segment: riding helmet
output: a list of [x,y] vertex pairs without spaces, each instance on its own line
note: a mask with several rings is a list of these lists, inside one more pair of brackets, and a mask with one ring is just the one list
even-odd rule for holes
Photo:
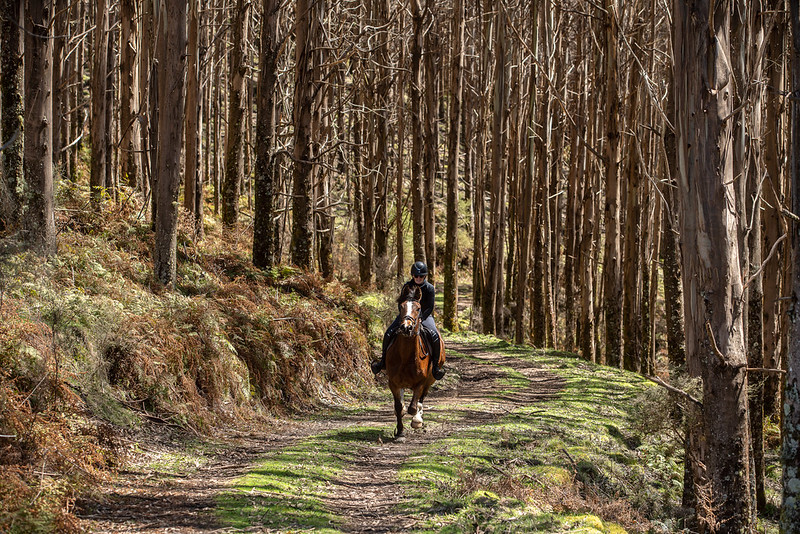
[[421,261],[417,261],[412,265],[411,270],[411,276],[428,276],[428,269],[425,263]]

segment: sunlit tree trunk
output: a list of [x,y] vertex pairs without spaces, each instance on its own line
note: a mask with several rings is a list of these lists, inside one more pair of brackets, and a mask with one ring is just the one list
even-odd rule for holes
[[120,22],[121,26],[120,45],[120,87],[121,169],[121,180],[132,188],[140,187],[140,137],[138,116],[139,108],[139,89],[137,71],[137,13],[135,0],[120,0]]
[[92,202],[95,208],[99,209],[103,191],[106,186],[107,162],[107,138],[110,134],[107,118],[107,104],[106,93],[108,86],[108,59],[107,54],[109,38],[109,15],[106,0],[97,0],[96,9],[94,35],[94,52],[92,76],[92,112],[91,129],[92,151],[91,162],[90,191]]
[[444,287],[443,326],[452,331],[458,331],[457,312],[458,290],[457,270],[458,234],[458,186],[460,135],[462,114],[463,82],[462,70],[463,66],[464,27],[463,4],[462,0],[455,0],[453,4],[453,16],[452,29],[453,41],[451,53],[449,124],[447,163],[447,210],[446,239],[444,259]]
[[311,196],[312,188],[312,161],[311,114],[314,101],[314,68],[313,49],[316,32],[312,28],[316,9],[309,0],[298,0],[295,6],[296,41],[295,60],[294,119],[295,130],[294,137],[294,153],[293,178],[291,262],[302,269],[312,269],[312,249],[313,245],[312,224],[313,209]]
[[158,98],[161,106],[158,118],[159,141],[156,167],[157,177],[155,181],[158,189],[155,228],[154,266],[156,277],[165,287],[174,287],[176,282],[178,194],[181,182],[181,148],[184,137],[184,119],[187,31],[187,3],[183,0],[164,0],[160,5],[156,54],[159,69]]
[[504,169],[504,150],[503,135],[507,110],[506,101],[507,75],[506,59],[505,18],[502,11],[498,11],[495,16],[495,32],[494,36],[495,70],[491,150],[491,169],[490,212],[491,216],[486,266],[486,277],[482,301],[483,333],[503,335],[503,322],[496,319],[502,314],[503,301],[503,273],[506,191],[506,179]]
[[186,96],[185,157],[184,190],[184,208],[193,216],[196,235],[201,236],[203,232],[202,220],[203,216],[202,196],[202,179],[199,171],[200,125],[200,86],[199,71],[200,67],[199,40],[200,23],[199,16],[199,0],[188,0],[188,34],[187,57]]
[[274,236],[276,224],[274,218],[275,200],[275,162],[274,158],[276,127],[275,122],[277,79],[277,65],[280,42],[278,34],[278,0],[262,0],[262,18],[260,39],[259,74],[257,96],[256,144],[253,255],[253,262],[257,267],[268,268],[275,264],[276,245]]
[[44,6],[45,2],[30,0],[27,5],[25,14],[24,65],[24,86],[26,121],[24,136],[24,164],[25,189],[23,200],[24,219],[23,224],[25,241],[35,251],[45,254],[55,253],[56,247],[56,237],[54,217],[53,164],[52,155],[52,30],[52,5]]
[[423,189],[422,164],[422,121],[421,108],[422,70],[421,66],[424,12],[422,10],[418,0],[411,0],[411,7],[413,32],[410,50],[411,60],[411,67],[409,83],[409,95],[411,102],[411,118],[412,144],[411,171],[411,202],[413,253],[415,261],[426,261],[424,242]]
[[704,466],[712,517],[699,511],[701,522],[718,524],[720,532],[750,532],[752,517],[746,359],[742,300],[743,288],[740,267],[734,184],[731,115],[735,92],[730,62],[730,0],[712,3],[707,0],[687,2],[675,0],[673,21],[678,158],[679,166],[680,227],[683,246],[683,279],[685,291],[686,348],[690,371],[703,379],[703,446],[696,453]]
[[242,0],[237,0],[237,6],[232,15],[233,45],[229,57],[229,72],[230,78],[229,91],[228,116],[225,143],[225,169],[222,190],[222,222],[227,227],[233,227],[238,223],[239,211],[239,201],[243,169],[243,137],[245,90],[245,77],[246,71],[245,50],[249,24],[249,4]]

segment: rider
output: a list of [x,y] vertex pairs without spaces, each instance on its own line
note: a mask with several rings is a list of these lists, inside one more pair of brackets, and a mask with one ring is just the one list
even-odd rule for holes
[[[433,285],[425,280],[429,270],[423,261],[416,261],[411,268],[412,279],[405,283],[404,287],[413,284],[420,287],[422,296],[420,301],[421,307],[419,318],[424,328],[429,334],[429,339],[432,352],[431,357],[433,367],[432,374],[436,380],[440,380],[444,377],[445,371],[439,368],[440,348],[440,337],[433,318],[435,290]],[[396,336],[398,327],[403,317],[398,316],[386,331],[383,340],[381,361],[371,363],[372,372],[376,374],[385,369],[386,351]]]

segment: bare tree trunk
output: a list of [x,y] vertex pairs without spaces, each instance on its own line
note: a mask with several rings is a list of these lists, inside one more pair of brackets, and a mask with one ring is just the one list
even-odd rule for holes
[[453,4],[453,17],[452,28],[453,42],[451,54],[449,125],[447,171],[447,212],[446,241],[444,259],[444,283],[443,326],[452,331],[458,331],[457,313],[458,291],[457,269],[458,235],[458,181],[461,116],[463,92],[463,74],[464,17],[462,0],[455,0]]
[[24,111],[22,94],[23,90],[22,35],[22,14],[23,0],[2,0],[0,26],[2,45],[0,49],[0,109],[2,109],[2,121],[0,125],[0,145],[5,147],[0,154],[0,232],[17,228],[20,222],[21,202],[18,190],[22,185],[24,179],[23,168]]
[[23,201],[25,242],[34,250],[44,255],[56,252],[56,237],[54,217],[53,166],[52,153],[52,31],[52,6],[45,7],[44,2],[29,1],[25,11],[24,68],[24,85],[26,120],[24,135],[24,160],[25,192]]
[[230,77],[228,114],[225,149],[225,170],[222,191],[222,216],[223,224],[227,227],[234,227],[238,223],[240,190],[242,181],[243,134],[246,62],[245,64],[245,50],[249,24],[248,5],[244,0],[237,0],[237,6],[233,13],[232,27],[233,31],[233,47],[230,52],[229,67]]
[[121,180],[135,190],[140,185],[140,140],[139,121],[137,115],[140,111],[138,78],[136,70],[137,60],[137,13],[135,0],[120,0],[120,20],[121,26],[120,49],[120,97],[121,157]]
[[405,273],[405,257],[403,228],[404,194],[405,146],[405,82],[406,48],[405,40],[401,40],[398,64],[400,68],[396,78],[397,96],[396,110],[397,118],[397,151],[398,155],[396,171],[395,210],[396,250],[396,279],[403,280]]
[[491,149],[492,153],[491,168],[490,215],[491,213],[488,251],[486,267],[486,278],[482,301],[483,332],[489,334],[503,335],[503,323],[496,318],[502,313],[503,300],[503,273],[505,210],[505,200],[506,182],[504,168],[504,150],[503,135],[507,110],[506,101],[506,79],[507,75],[506,60],[505,18],[502,11],[498,11],[495,16],[495,78]]
[[158,188],[155,230],[154,265],[156,277],[165,287],[174,287],[176,280],[177,254],[177,235],[178,195],[181,182],[181,145],[184,138],[184,123],[185,85],[187,33],[187,2],[183,0],[163,0],[160,6],[156,54],[159,71],[158,100],[161,105],[158,120],[159,141],[157,159],[157,177],[155,181]]
[[426,261],[424,241],[424,233],[422,163],[422,153],[423,149],[421,136],[418,132],[422,132],[421,97],[422,77],[421,66],[424,13],[421,8],[418,0],[411,0],[413,32],[410,54],[411,54],[411,70],[410,83],[411,115],[412,145],[411,174],[412,217],[412,236],[415,261]]
[[[792,254],[792,276],[790,317],[790,330],[788,348],[783,409],[782,442],[781,458],[782,462],[782,482],[783,490],[780,525],[782,533],[793,534],[800,532],[800,224],[794,221],[791,228]],[[792,210],[795,214],[800,213],[800,102],[792,99],[790,106],[791,139],[789,177],[791,184]],[[790,0],[791,38],[791,90],[796,91],[800,90],[800,2]]]
[[[439,37],[434,30],[435,26],[427,30],[425,35],[424,72],[426,82],[424,94],[425,105],[423,163],[423,215],[425,256],[429,271],[429,278],[433,281],[436,276],[435,219],[434,215],[435,205],[435,179],[439,168],[438,153],[438,87],[437,80],[439,73],[436,66],[439,62],[438,58],[441,54]],[[435,3],[431,0],[427,0],[426,9],[435,20]]]
[[[768,89],[766,96],[766,115],[764,137],[764,158],[767,174],[763,187],[764,200],[762,217],[764,222],[763,250],[770,251],[786,231],[785,225],[781,212],[783,201],[781,192],[783,180],[780,144],[783,140],[779,118],[782,114],[781,104],[783,100],[774,89]],[[778,254],[764,266],[763,279],[763,323],[764,331],[763,350],[765,368],[781,369],[781,322],[779,313],[780,299],[782,295],[781,259],[786,257],[788,248],[778,243]],[[767,63],[768,79],[767,83],[770,88],[784,88],[783,66],[784,62],[784,39],[786,19],[782,17],[777,20],[767,44]],[[770,417],[780,412],[780,378],[778,374],[770,374],[765,377],[764,395],[765,403],[765,417]]]
[[295,62],[294,123],[295,127],[294,140],[294,157],[292,215],[292,248],[291,262],[301,268],[310,270],[312,266],[312,252],[313,242],[312,223],[313,209],[311,197],[312,187],[312,154],[311,115],[314,101],[315,75],[313,52],[315,37],[318,31],[314,28],[316,8],[309,0],[298,0],[295,7],[296,41]]
[[719,525],[719,532],[750,532],[752,516],[747,392],[746,351],[743,329],[742,279],[739,260],[738,223],[734,208],[732,134],[730,116],[735,95],[731,67],[727,60],[730,50],[730,1],[715,2],[713,12],[709,0],[698,0],[687,3],[675,0],[673,22],[675,56],[676,110],[678,132],[679,190],[681,201],[681,236],[683,244],[683,279],[686,290],[686,350],[691,372],[703,377],[703,448],[695,453],[706,468],[711,514],[701,514],[700,521],[710,525]]
[[623,293],[621,271],[622,255],[620,237],[621,216],[619,171],[620,153],[619,108],[617,52],[619,48],[619,32],[617,21],[619,10],[617,0],[607,0],[604,23],[605,27],[606,120],[606,179],[604,220],[605,236],[605,246],[603,258],[605,331],[605,359],[607,366],[620,367],[622,350],[621,338],[622,330],[622,301]]
[[95,209],[99,209],[103,191],[106,186],[107,160],[107,138],[110,134],[107,119],[107,105],[106,92],[108,88],[108,61],[107,52],[109,40],[109,15],[106,0],[97,0],[94,35],[94,63],[92,75],[92,115],[91,126],[92,154],[91,161],[90,192],[93,205]]
[[376,194],[375,201],[374,252],[377,266],[376,280],[380,288],[385,287],[388,271],[388,219],[387,214],[388,208],[389,170],[390,152],[389,125],[391,104],[390,95],[393,82],[389,45],[390,33],[388,27],[390,20],[390,9],[388,0],[372,0],[376,27],[388,29],[379,31],[376,73],[378,78],[375,87],[375,96],[377,104],[375,111],[376,131]]
[[68,21],[69,12],[67,0],[55,0],[53,8],[54,35],[59,36],[53,40],[53,55],[52,62],[53,66],[52,83],[53,93],[52,97],[53,115],[53,122],[52,131],[53,143],[52,147],[53,163],[59,173],[63,173],[65,166],[66,159],[62,150],[65,138],[63,133],[68,125],[66,118],[68,87],[67,70],[65,60],[65,49],[67,41],[69,19]]
[[200,28],[198,0],[188,0],[188,33],[187,56],[185,148],[184,203],[184,208],[194,216],[195,235],[202,236],[202,205],[198,203],[198,193],[202,191],[201,177],[199,171],[199,143],[200,137],[199,118],[200,114],[199,43],[199,32]]
[[275,123],[277,76],[277,64],[280,42],[278,31],[278,18],[279,0],[262,0],[262,16],[260,42],[259,76],[257,95],[256,149],[253,254],[254,265],[261,268],[268,268],[275,264],[276,243],[274,238],[276,224],[274,220],[275,172],[274,154],[276,143],[276,127]]

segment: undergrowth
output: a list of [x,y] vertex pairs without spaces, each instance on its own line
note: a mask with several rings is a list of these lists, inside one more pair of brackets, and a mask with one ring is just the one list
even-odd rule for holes
[[348,286],[282,266],[265,272],[252,267],[247,230],[224,231],[210,222],[202,240],[195,239],[190,216],[180,219],[178,284],[175,291],[163,289],[152,277],[152,232],[133,196],[118,204],[104,206],[101,214],[89,210],[85,190],[64,183],[59,191],[58,254],[45,259],[25,252],[0,258],[0,532],[79,531],[80,526],[73,513],[76,497],[126,462],[123,434],[140,431],[152,422],[207,434],[222,426],[247,427],[264,422],[272,416],[297,412],[320,404],[337,405],[353,397],[369,381],[369,316]]

